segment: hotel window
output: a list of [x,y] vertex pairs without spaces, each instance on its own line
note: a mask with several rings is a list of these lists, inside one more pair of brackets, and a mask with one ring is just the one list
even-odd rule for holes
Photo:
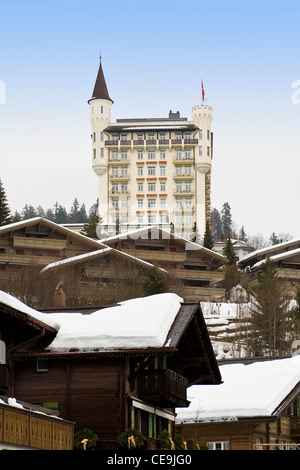
[[166,199],[165,198],[161,198],[160,201],[160,208],[166,208]]
[[127,209],[127,198],[123,199],[125,198],[121,199],[121,208],[123,209]]
[[127,175],[127,167],[125,166],[126,167],[121,167],[121,175],[124,177],[128,176]]
[[127,153],[128,152],[124,151],[122,152],[121,153],[121,159],[123,160],[127,160]]
[[118,140],[118,135],[116,134],[114,135],[112,135],[112,140],[115,142],[119,141]]
[[182,184],[180,183],[176,183],[176,188],[175,189],[176,193],[178,193],[182,191]]
[[148,160],[154,160],[155,158],[155,152],[153,151],[148,151]]
[[112,159],[113,161],[117,161],[118,159],[118,152],[114,151],[112,153]]
[[148,190],[149,192],[153,192],[156,191],[156,184],[154,183],[148,183]]
[[143,208],[143,199],[138,199],[138,208],[141,209]]
[[182,217],[181,215],[177,215],[175,218],[175,221],[176,225],[182,225]]
[[185,209],[191,209],[192,205],[192,199],[185,199],[184,204]]
[[143,151],[138,151],[138,159],[141,160],[143,159]]
[[112,184],[112,194],[117,194],[118,192],[118,184]]
[[208,145],[207,150],[207,156],[210,156],[210,148]]
[[191,139],[191,135],[189,134],[185,134],[184,139],[186,140],[190,140]]
[[154,140],[154,134],[148,134],[148,140]]
[[96,149],[93,149],[93,158],[96,158]]
[[218,442],[208,442],[207,445],[209,450],[229,450],[229,442],[227,441],[220,441]]
[[202,139],[202,129],[200,129],[199,132],[199,139]]
[[156,200],[154,199],[148,199],[148,208],[155,208],[156,204]]
[[155,166],[148,166],[148,175],[151,176],[155,176],[155,170],[156,170]]
[[124,193],[122,194],[127,193],[128,189],[128,188],[127,184],[124,184],[124,182],[121,186],[121,192]]
[[156,223],[156,216],[152,214],[150,215],[148,215],[148,223],[153,224],[151,223]]
[[168,223],[168,215],[166,214],[161,214],[160,217],[160,222],[163,223]]
[[138,166],[138,176],[143,176],[143,166]]
[[165,134],[160,134],[159,140],[160,139],[161,140],[165,140],[166,138]]
[[191,151],[190,150],[186,150],[185,153],[185,159],[190,160],[191,158]]
[[101,106],[101,114],[103,114],[103,106]]
[[160,169],[160,174],[161,176],[165,176],[166,174],[166,167],[165,166],[161,166]]
[[100,135],[100,140],[103,141],[104,139],[104,134],[101,130]]
[[182,139],[182,135],[180,134],[176,134],[175,138],[176,136],[176,140],[181,140]]
[[96,140],[96,134],[94,131],[93,136],[93,142],[97,141]]
[[114,209],[118,209],[119,207],[119,199],[115,198],[113,198],[112,201],[112,205]]
[[191,166],[186,166],[185,169],[185,176],[191,176]]
[[185,187],[186,192],[191,192],[192,190],[192,188],[191,183],[187,183],[186,182]]
[[112,176],[114,177],[118,177],[118,167],[113,167],[112,170]]
[[166,190],[166,183],[164,182],[160,182],[160,190],[161,192],[165,192]]
[[178,209],[182,208],[182,199],[176,199],[176,209]]
[[143,134],[138,134],[138,140],[140,141],[144,140]]
[[185,218],[185,225],[190,226],[192,226],[192,216],[190,215],[186,215]]
[[207,130],[207,140],[211,139],[210,138],[210,132],[211,131]]
[[100,150],[100,154],[103,159],[104,156],[104,150],[102,147]]
[[176,160],[181,160],[181,151],[176,151],[175,156]]
[[126,141],[127,139],[127,134],[122,134],[121,137],[121,141]]
[[160,151],[160,157],[161,159],[165,159],[166,158],[165,151]]
[[176,168],[175,173],[176,171],[176,176],[181,176],[182,174],[182,168],[180,166],[176,166]]
[[142,224],[143,222],[143,215],[139,215],[138,214],[137,219],[138,224]]
[[127,224],[128,222],[128,217],[124,215],[122,215],[120,219],[121,224]]
[[138,183],[138,192],[143,192],[143,183]]
[[202,146],[199,146],[199,155],[202,156]]

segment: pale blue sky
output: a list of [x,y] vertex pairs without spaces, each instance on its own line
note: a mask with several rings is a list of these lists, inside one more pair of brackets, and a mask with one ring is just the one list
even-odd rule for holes
[[238,226],[244,225],[247,233],[270,235],[272,231],[289,233],[300,238],[300,225],[298,219],[300,152],[299,138],[300,104],[292,102],[292,83],[300,78],[300,35],[299,28],[300,4],[298,0],[225,1],[221,0],[184,2],[176,0],[129,1],[75,0],[47,1],[1,0],[0,5],[0,145],[1,178],[6,190],[11,209],[21,211],[25,204],[41,205],[46,209],[58,201],[69,210],[75,197],[89,209],[97,197],[97,179],[91,168],[91,150],[88,100],[91,96],[98,68],[101,49],[103,67],[110,95],[114,101],[112,119],[127,117],[167,117],[169,110],[180,111],[182,116],[191,118],[191,108],[201,101],[201,78],[204,82],[207,103],[214,109],[213,129],[215,142],[212,179],[212,205],[220,210],[224,202],[229,202],[234,220]]

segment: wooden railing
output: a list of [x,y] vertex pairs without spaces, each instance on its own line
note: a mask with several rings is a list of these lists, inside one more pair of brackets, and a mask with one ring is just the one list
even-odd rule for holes
[[28,448],[46,450],[73,450],[74,423],[64,421],[52,416],[35,412],[6,404],[0,403],[0,441],[2,448],[10,448],[10,445],[17,446],[21,446],[21,448]]
[[49,239],[42,238],[20,237],[14,237],[13,240],[13,245],[16,247],[28,248],[41,249],[48,249],[61,250],[66,248],[66,240],[53,239],[49,238]]
[[156,403],[163,407],[174,406],[187,406],[186,390],[188,385],[187,380],[170,369],[160,369],[145,370],[138,379],[138,392],[140,397],[152,403]]

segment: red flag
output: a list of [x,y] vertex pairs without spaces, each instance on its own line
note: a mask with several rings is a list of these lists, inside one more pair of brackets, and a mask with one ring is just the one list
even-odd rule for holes
[[204,94],[203,80],[201,81],[202,91],[202,102],[204,102],[205,92]]

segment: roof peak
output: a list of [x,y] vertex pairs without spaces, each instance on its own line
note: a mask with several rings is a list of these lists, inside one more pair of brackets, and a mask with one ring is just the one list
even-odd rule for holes
[[108,91],[104,75],[102,67],[102,62],[101,60],[102,58],[100,54],[100,63],[98,72],[93,92],[91,100],[92,99],[105,99],[111,101],[113,104],[113,100],[110,97]]

